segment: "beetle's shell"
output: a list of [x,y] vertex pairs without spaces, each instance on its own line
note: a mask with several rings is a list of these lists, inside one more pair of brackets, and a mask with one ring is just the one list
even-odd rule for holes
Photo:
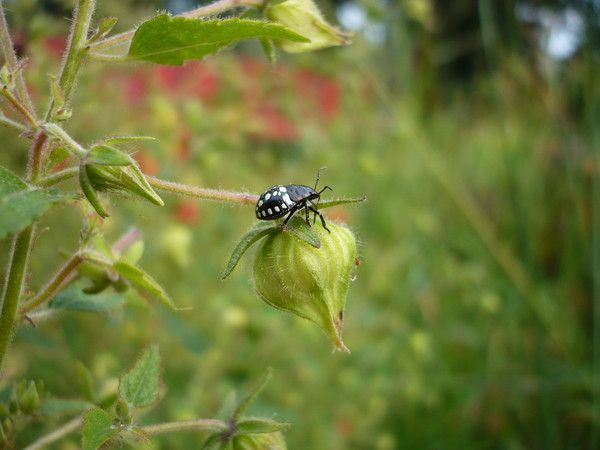
[[298,203],[317,193],[312,188],[302,185],[277,185],[266,190],[259,198],[255,210],[257,218],[263,220],[273,220],[284,216]]

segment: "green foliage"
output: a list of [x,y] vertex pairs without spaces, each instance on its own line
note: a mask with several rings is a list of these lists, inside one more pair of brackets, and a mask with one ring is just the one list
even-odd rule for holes
[[35,188],[31,188],[17,176],[5,168],[0,166],[0,209],[2,213],[0,216],[0,240],[8,235],[16,232],[25,227],[45,213],[52,205],[64,201],[67,197],[56,190],[52,190]]
[[99,144],[91,147],[85,159],[87,164],[94,164],[114,166],[126,166],[132,164],[133,162],[130,156],[118,149],[109,145]]
[[81,286],[77,284],[68,288],[61,292],[50,302],[49,307],[55,310],[64,310],[94,312],[108,312],[122,306],[125,300],[123,295],[119,293],[107,291],[95,294],[88,294],[83,291]]
[[149,406],[158,399],[160,383],[160,358],[158,345],[154,345],[145,351],[132,369],[121,378],[119,386],[119,394],[122,399],[132,406],[137,408]]
[[234,269],[245,252],[255,243],[262,238],[275,231],[275,227],[271,223],[265,222],[259,222],[242,237],[234,249],[227,265],[220,278],[224,279],[229,276]]
[[99,408],[96,408],[85,414],[83,421],[82,450],[96,450],[113,437],[117,435],[118,431],[113,425],[110,415],[105,411]]
[[289,221],[283,229],[283,231],[287,232],[293,235],[293,236],[317,249],[320,248],[321,244],[319,237],[317,234],[308,223],[297,215]]
[[187,60],[200,59],[221,49],[239,40],[257,38],[273,38],[298,42],[309,42],[306,38],[281,25],[259,21],[244,19],[232,19],[208,20],[172,17],[164,13],[145,22],[137,29],[127,55],[131,59],[147,61],[163,64],[181,65]]
[[163,288],[148,274],[140,268],[125,260],[116,261],[113,267],[118,273],[135,287],[139,289],[143,292],[147,292],[152,296],[159,300],[165,305],[174,310],[178,309],[171,298]]
[[54,417],[59,417],[65,415],[72,415],[79,414],[94,408],[94,404],[88,401],[79,399],[48,398],[47,398],[41,403],[41,405],[38,412],[43,416]]

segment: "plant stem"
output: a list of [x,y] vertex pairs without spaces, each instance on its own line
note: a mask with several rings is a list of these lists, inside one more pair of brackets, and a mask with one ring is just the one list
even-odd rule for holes
[[191,197],[202,199],[245,204],[255,204],[258,199],[258,195],[249,193],[225,191],[198,187],[164,180],[152,176],[146,175],[146,178],[150,185],[157,189],[164,191]]
[[83,257],[78,253],[74,253],[65,263],[46,285],[35,295],[23,304],[19,309],[19,314],[24,315],[49,300],[69,282],[78,266],[83,262]]
[[38,181],[42,168],[42,161],[43,149],[45,144],[47,140],[47,136],[42,129],[36,135],[32,146],[29,153],[29,157],[28,178],[34,183]]
[[7,125],[5,126],[11,127],[22,132],[29,131],[29,129],[20,123],[13,120],[0,113],[0,124]]
[[7,86],[2,86],[1,90],[2,94],[27,120],[30,124],[32,128],[36,129],[38,126],[37,120],[27,108],[10,90]]
[[[203,6],[179,15],[175,17],[198,18],[204,17],[227,11],[236,7],[260,7],[265,2],[262,0],[220,0],[211,4]],[[99,41],[90,45],[91,49],[96,50],[110,48],[125,43],[131,39],[135,33],[136,29],[132,29]],[[104,57],[108,55],[95,55],[95,57]]]
[[30,96],[21,70],[20,70],[13,43],[10,35],[2,2],[2,0],[0,0],[0,42],[6,63],[11,73],[17,78],[15,79],[16,87],[20,101],[25,103],[25,106],[31,114],[35,117],[35,110]]
[[147,435],[154,435],[166,433],[190,430],[209,431],[228,431],[228,425],[223,421],[215,419],[192,419],[192,420],[172,422],[168,422],[159,424],[143,426],[139,428]]
[[44,177],[39,179],[37,185],[47,187],[52,186],[70,178],[76,175],[79,171],[79,167],[70,167],[60,171]]
[[45,448],[50,444],[58,440],[76,430],[80,427],[84,416],[78,416],[67,422],[55,430],[43,436],[25,448],[24,450],[36,450]]
[[0,318],[0,367],[2,366],[6,353],[12,338],[18,304],[20,298],[23,290],[25,276],[27,269],[28,259],[31,248],[34,226],[32,224],[18,233],[14,238],[11,254],[9,258],[8,268],[4,287],[2,308]]
[[[89,47],[87,43],[87,37],[92,17],[95,7],[95,0],[79,0],[73,15],[73,26],[71,30],[67,52],[61,71],[59,79],[59,85],[62,90],[66,100],[68,102],[71,96],[76,77],[80,67],[89,51]],[[46,114],[46,120],[47,120],[54,104],[53,100]]]

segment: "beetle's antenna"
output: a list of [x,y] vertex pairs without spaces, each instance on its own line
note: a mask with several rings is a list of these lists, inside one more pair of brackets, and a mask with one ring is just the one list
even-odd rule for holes
[[324,167],[320,167],[317,172],[316,182],[315,183],[314,189],[316,192],[317,187],[320,177],[320,175],[321,171],[326,169],[328,167],[322,166]]

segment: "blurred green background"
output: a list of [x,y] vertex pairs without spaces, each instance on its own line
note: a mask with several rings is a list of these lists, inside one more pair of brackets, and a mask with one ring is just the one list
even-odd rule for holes
[[[255,41],[186,67],[89,63],[83,71],[67,130],[85,144],[109,135],[153,135],[160,142],[131,148],[144,171],[164,178],[209,187],[259,192],[276,183],[312,184],[318,167],[328,166],[322,180],[344,196],[369,196],[365,204],[328,210],[329,219],[347,222],[359,238],[361,266],[348,295],[344,339],[352,354],[333,353],[326,336],[312,324],[266,307],[252,290],[250,253],[226,282],[218,277],[237,239],[256,221],[252,209],[164,196],[165,208],[123,198],[113,202],[111,218],[104,225],[112,241],[135,225],[147,243],[141,265],[161,282],[179,305],[193,305],[193,311],[173,313],[132,296],[123,308],[108,315],[66,313],[35,327],[22,326],[10,353],[2,383],[19,378],[43,378],[50,393],[76,398],[75,361],[85,363],[102,389],[111,389],[141,350],[154,341],[161,345],[165,390],[162,402],[143,416],[142,423],[214,416],[229,390],[247,390],[270,365],[276,375],[251,412],[294,423],[286,435],[290,449],[580,449],[598,446],[598,394],[600,351],[600,284],[598,178],[598,2],[592,1],[363,0],[320,4],[329,18],[356,33],[352,46],[281,59],[271,68]],[[58,68],[72,2],[20,0],[6,3],[21,54],[30,58],[27,74],[39,106],[48,99],[46,74]],[[35,291],[77,245],[82,212],[66,206],[45,216],[35,247],[29,290]],[[121,31],[162,7],[177,12],[193,7],[193,2],[103,0],[96,17],[118,16]],[[26,160],[26,144],[11,130],[1,129],[0,164],[22,171]],[[202,439],[196,433],[159,436],[144,448],[198,448]],[[34,426],[22,443],[62,422]],[[52,448],[78,448],[75,434]],[[8,241],[2,241],[0,263],[6,262]]]

